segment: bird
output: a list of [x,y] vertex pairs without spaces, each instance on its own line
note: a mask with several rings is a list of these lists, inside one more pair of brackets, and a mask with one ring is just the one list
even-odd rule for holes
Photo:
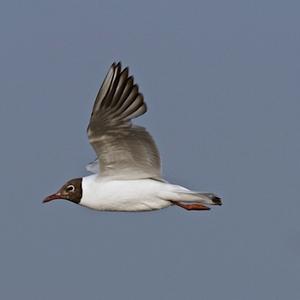
[[143,127],[133,124],[132,120],[144,114],[148,110],[143,95],[139,90],[138,84],[134,83],[134,77],[130,76],[128,67],[122,68],[121,62],[114,62],[109,69],[96,97],[87,129],[88,139],[97,156],[96,160],[86,166],[87,170],[93,174],[69,180],[55,193],[48,196],[42,201],[46,203],[58,199],[66,200],[94,210],[103,211],[120,211],[129,212],[150,211],[175,206],[190,211],[209,210],[211,205],[222,205],[221,198],[212,193],[194,191],[179,185],[170,183],[162,178],[161,163],[158,149],[150,133]]

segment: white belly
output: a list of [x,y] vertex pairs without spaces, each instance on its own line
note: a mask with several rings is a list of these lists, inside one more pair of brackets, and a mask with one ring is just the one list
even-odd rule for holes
[[160,192],[166,184],[158,181],[148,179],[138,180],[121,180],[107,181],[99,179],[96,175],[91,175],[83,178],[82,186],[83,192],[82,198],[79,204],[96,210],[115,211],[142,211],[155,210],[167,207],[171,205],[171,202],[158,197]]

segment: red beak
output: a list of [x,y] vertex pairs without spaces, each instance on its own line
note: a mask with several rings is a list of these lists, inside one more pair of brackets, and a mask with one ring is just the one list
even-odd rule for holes
[[59,193],[55,193],[55,194],[50,195],[43,200],[43,203],[46,203],[56,199],[62,199],[60,194]]

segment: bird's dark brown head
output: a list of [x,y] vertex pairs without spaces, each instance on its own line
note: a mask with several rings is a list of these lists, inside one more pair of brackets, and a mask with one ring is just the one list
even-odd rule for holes
[[43,200],[43,203],[49,202],[53,200],[60,199],[68,200],[77,204],[79,204],[82,197],[82,178],[76,178],[70,180],[62,186],[59,190],[59,191],[54,194],[50,195]]

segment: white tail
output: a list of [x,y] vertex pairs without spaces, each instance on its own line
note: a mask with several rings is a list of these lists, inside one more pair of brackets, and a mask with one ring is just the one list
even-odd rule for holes
[[165,191],[160,195],[163,199],[175,202],[188,202],[199,203],[209,205],[222,205],[222,203],[221,198],[220,198],[216,195],[212,193],[203,193],[192,191],[180,186],[176,185],[171,185],[170,183],[169,187],[169,191]]
[[182,192],[178,192],[177,194],[181,200],[181,201],[186,202],[196,202],[208,205],[221,205],[222,203],[220,198],[219,197],[212,193],[204,193],[192,192],[192,191],[188,193]]

